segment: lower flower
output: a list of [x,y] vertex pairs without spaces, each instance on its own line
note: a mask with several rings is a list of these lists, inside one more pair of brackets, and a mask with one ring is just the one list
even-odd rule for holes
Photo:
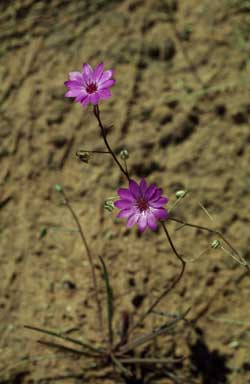
[[121,199],[114,202],[115,207],[121,209],[117,216],[119,218],[127,218],[127,227],[131,227],[136,224],[142,233],[147,227],[154,231],[157,229],[157,221],[167,219],[168,215],[168,211],[163,207],[168,201],[167,197],[162,196],[163,191],[154,184],[148,185],[143,178],[138,185],[134,180],[129,180],[129,188],[120,188],[117,192]]

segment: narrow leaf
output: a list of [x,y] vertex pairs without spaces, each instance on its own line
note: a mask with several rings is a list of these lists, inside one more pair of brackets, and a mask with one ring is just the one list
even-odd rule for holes
[[113,343],[113,329],[112,325],[113,319],[113,312],[114,314],[113,307],[113,291],[111,286],[110,283],[108,271],[104,261],[102,257],[100,255],[100,259],[102,267],[103,276],[105,281],[107,297],[107,309],[108,321],[108,325],[109,341],[111,346]]

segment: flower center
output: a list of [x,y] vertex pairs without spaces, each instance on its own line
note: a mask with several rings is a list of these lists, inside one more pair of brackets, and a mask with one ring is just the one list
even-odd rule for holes
[[149,205],[147,201],[142,197],[141,197],[137,200],[136,204],[138,208],[140,211],[141,212],[146,211],[149,207]]
[[96,92],[97,90],[97,88],[96,83],[89,83],[88,85],[87,83],[86,89],[87,93],[91,94],[92,93]]

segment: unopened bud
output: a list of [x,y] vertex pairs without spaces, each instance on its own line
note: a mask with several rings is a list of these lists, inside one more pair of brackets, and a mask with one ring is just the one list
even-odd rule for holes
[[219,240],[216,239],[211,242],[211,246],[214,250],[215,249],[219,248],[221,244]]
[[176,192],[176,195],[177,199],[184,198],[187,193],[188,192],[184,190],[180,190]]
[[60,184],[55,184],[54,187],[55,191],[58,192],[62,192],[62,188]]
[[80,150],[76,152],[76,155],[81,162],[88,163],[90,158],[90,152],[82,150]]
[[40,232],[40,236],[39,237],[40,239],[44,238],[47,234],[48,232],[47,228],[42,228]]
[[104,203],[104,209],[109,210],[107,211],[112,212],[115,207],[114,208],[114,204],[113,200],[115,199],[109,198],[111,199],[107,199]]
[[120,151],[120,156],[122,160],[127,160],[129,157],[129,153],[127,149],[124,149]]

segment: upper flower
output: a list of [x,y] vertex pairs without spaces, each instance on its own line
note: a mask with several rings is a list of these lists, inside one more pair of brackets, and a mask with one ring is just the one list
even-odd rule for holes
[[168,201],[167,197],[162,196],[162,189],[157,188],[155,184],[147,185],[145,179],[142,179],[139,185],[134,181],[130,180],[128,189],[122,188],[118,189],[118,193],[121,198],[113,204],[118,208],[121,209],[117,216],[120,218],[128,218],[127,227],[130,227],[138,223],[139,230],[143,233],[147,226],[152,230],[156,230],[157,226],[157,220],[163,220],[167,218],[168,214],[167,210],[163,207]]
[[74,97],[76,102],[80,102],[84,107],[89,103],[98,104],[99,99],[106,99],[112,96],[109,88],[115,84],[115,80],[110,78],[113,76],[113,70],[104,71],[104,66],[101,62],[94,70],[88,63],[83,64],[82,73],[78,72],[69,72],[69,79],[71,80],[64,82],[65,86],[69,89],[64,96],[69,97]]

